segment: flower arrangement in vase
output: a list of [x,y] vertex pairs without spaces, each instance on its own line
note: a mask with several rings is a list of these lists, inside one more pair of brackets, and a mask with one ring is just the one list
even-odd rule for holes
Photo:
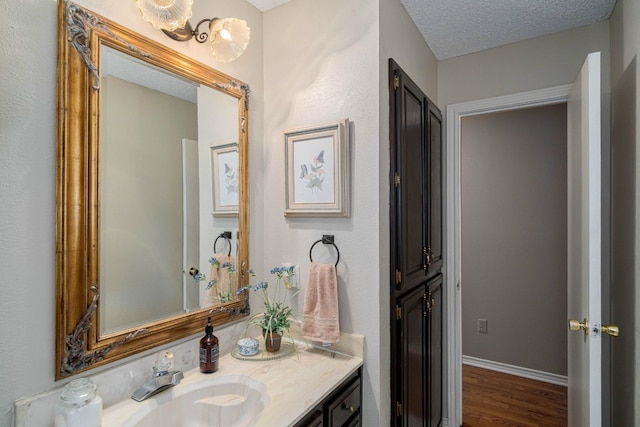
[[290,292],[292,285],[292,279],[295,275],[294,266],[274,267],[270,272],[277,277],[276,285],[270,288],[269,283],[264,281],[252,286],[248,285],[238,289],[237,294],[247,291],[259,292],[259,296],[263,299],[264,307],[264,312],[253,315],[249,320],[249,325],[256,325],[260,327],[265,340],[266,349],[270,352],[275,352],[279,350],[281,339],[284,333],[288,332],[292,322],[295,318],[291,305],[292,299],[298,294],[299,289],[294,292]]

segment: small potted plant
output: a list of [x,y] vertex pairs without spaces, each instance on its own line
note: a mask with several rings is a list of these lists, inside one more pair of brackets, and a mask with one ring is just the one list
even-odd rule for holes
[[293,297],[300,291],[290,292],[291,286],[291,280],[294,276],[294,266],[274,267],[269,273],[276,275],[277,281],[276,285],[270,289],[268,282],[260,282],[252,286],[245,286],[239,289],[237,293],[252,291],[259,292],[259,296],[263,299],[264,307],[264,312],[256,314],[249,319],[249,325],[254,324],[259,326],[265,339],[265,345],[268,352],[279,352],[282,337],[286,331],[288,332],[292,322],[295,318],[293,311],[290,305]]

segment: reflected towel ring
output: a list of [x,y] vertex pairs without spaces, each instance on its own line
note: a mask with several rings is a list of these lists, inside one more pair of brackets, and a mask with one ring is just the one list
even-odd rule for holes
[[213,249],[214,254],[217,253],[216,250],[216,246],[217,242],[220,238],[224,238],[226,241],[229,247],[228,256],[230,256],[232,247],[231,240],[230,242],[231,237],[231,233],[230,231],[227,231],[223,232],[216,238],[214,242]]
[[334,236],[332,235],[323,235],[321,239],[314,242],[311,247],[309,253],[309,257],[311,262],[313,262],[312,253],[312,251],[316,244],[321,243],[326,244],[330,244],[334,246],[337,252],[337,260],[335,264],[336,268],[340,259],[340,252],[337,246],[334,242]]

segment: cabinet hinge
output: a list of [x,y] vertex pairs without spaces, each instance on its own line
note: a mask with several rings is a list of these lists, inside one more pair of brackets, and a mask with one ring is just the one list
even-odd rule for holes
[[423,312],[423,316],[426,317],[430,314],[435,306],[435,300],[430,290],[427,295],[426,292],[423,296],[423,305],[425,306],[425,310]]
[[423,254],[423,268],[425,272],[427,272],[431,266],[433,259],[433,253],[431,249],[431,248],[430,244],[428,247],[423,247],[422,256]]
[[396,172],[394,175],[394,184],[396,188],[400,186],[400,175]]
[[423,302],[423,317],[428,317],[428,313],[432,312],[431,311],[430,303],[426,293],[424,293],[422,298]]
[[396,415],[397,417],[401,417],[403,414],[403,405],[399,402],[397,402],[396,405]]
[[396,305],[396,320],[400,320],[402,317],[402,308],[398,305]]
[[398,89],[400,85],[399,76],[396,74],[395,73],[393,80],[393,84],[394,90],[396,90]]
[[396,285],[400,285],[401,284],[402,276],[401,272],[398,270],[396,270],[395,273],[395,281]]

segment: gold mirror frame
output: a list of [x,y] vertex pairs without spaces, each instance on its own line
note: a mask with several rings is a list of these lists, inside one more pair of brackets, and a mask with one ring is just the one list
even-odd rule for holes
[[241,294],[239,300],[212,310],[206,308],[103,336],[99,335],[100,250],[99,208],[100,204],[99,170],[100,166],[99,120],[100,116],[100,46],[104,45],[197,83],[222,91],[238,100],[239,165],[241,173],[240,189],[238,261],[241,284],[246,283],[244,274],[249,261],[249,171],[248,167],[249,87],[245,84],[102,17],[67,1],[58,1],[58,96],[56,248],[56,380],[78,373],[199,332],[204,328],[207,317],[212,316],[212,323],[220,325],[249,314],[248,295]]

